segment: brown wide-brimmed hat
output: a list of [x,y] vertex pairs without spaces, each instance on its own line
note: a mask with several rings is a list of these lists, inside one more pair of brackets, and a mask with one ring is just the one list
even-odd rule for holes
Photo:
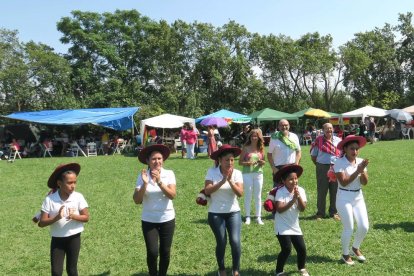
[[73,171],[78,175],[81,169],[80,165],[77,163],[70,163],[66,164],[62,164],[56,167],[54,171],[50,176],[47,183],[48,187],[52,189],[56,189],[57,187],[57,182],[59,179],[62,173],[66,172],[67,171]]
[[302,175],[303,171],[303,168],[299,165],[294,164],[290,164],[284,166],[277,171],[273,178],[273,181],[277,183],[281,183],[283,176],[284,176],[293,172],[295,172],[296,173],[298,178]]
[[233,153],[234,157],[240,156],[241,150],[239,147],[232,146],[228,144],[223,144],[219,149],[213,152],[210,156],[210,158],[217,161],[219,157],[220,156],[225,153],[229,152]]
[[354,141],[358,142],[360,148],[364,147],[365,146],[367,141],[366,141],[365,137],[362,136],[348,135],[343,140],[338,143],[337,147],[338,149],[343,151],[343,146],[349,142]]
[[148,158],[152,152],[156,151],[161,153],[164,161],[169,158],[170,152],[170,151],[168,147],[164,145],[160,144],[156,144],[148,146],[141,150],[138,156],[139,161],[144,164],[148,164],[147,161]]

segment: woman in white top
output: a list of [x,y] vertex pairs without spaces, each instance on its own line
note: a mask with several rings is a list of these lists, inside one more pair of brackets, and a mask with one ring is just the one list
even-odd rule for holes
[[284,186],[278,190],[275,196],[275,203],[276,209],[275,220],[275,232],[280,245],[281,249],[277,259],[276,272],[277,276],[288,275],[283,270],[285,264],[291,252],[292,243],[297,253],[297,266],[300,273],[304,276],[309,275],[305,267],[307,253],[302,231],[299,225],[299,212],[303,212],[306,208],[307,200],[304,188],[298,186],[298,180],[304,169],[298,165],[292,164],[290,165],[286,165],[279,169],[274,176],[274,183],[284,184]]
[[[363,195],[361,188],[368,183],[367,166],[370,160],[358,158],[359,149],[366,145],[366,138],[359,136],[349,135],[338,144],[338,149],[342,150],[343,156],[334,162],[334,169],[338,182],[338,189],[337,193],[336,204],[343,226],[343,230],[341,238],[342,248],[342,260],[349,265],[353,265],[354,263],[349,253],[356,256],[357,260],[362,262],[366,260],[359,249],[362,242],[368,230],[369,226],[367,211]],[[354,222],[354,217],[357,225],[357,229],[351,251],[349,247],[353,232]]]
[[[144,148],[139,154],[138,158],[141,163],[148,165],[148,169],[143,169],[139,175],[136,183],[136,187],[133,196],[134,203],[143,205],[142,218],[142,230],[146,245],[147,257],[147,264],[150,276],[159,276],[166,276],[170,260],[170,253],[175,227],[175,213],[172,201],[176,195],[176,182],[174,173],[170,170],[166,170],[162,167],[164,162],[169,156],[170,152],[167,146],[156,144]],[[157,264],[158,254],[160,256],[159,265],[157,269]]]
[[83,224],[89,221],[89,216],[88,205],[82,194],[75,191],[77,180],[77,176],[80,171],[80,165],[76,163],[71,163],[58,166],[50,176],[48,182],[48,187],[56,191],[46,197],[42,205],[40,219],[38,225],[41,227],[50,226],[50,233],[52,237],[50,249],[51,275],[62,275],[65,256],[66,254],[66,271],[68,275],[73,276],[78,275],[77,266],[81,243],[80,236],[84,229]]
[[240,237],[241,229],[241,217],[239,204],[237,198],[243,196],[243,180],[241,172],[234,168],[235,157],[239,156],[241,152],[240,148],[227,145],[223,145],[220,149],[212,153],[210,157],[216,162],[216,166],[209,169],[205,178],[205,194],[211,198],[208,214],[208,221],[216,239],[216,257],[219,270],[218,275],[226,275],[224,260],[225,260],[225,251],[228,234],[230,243],[232,256],[232,275],[238,276],[240,267],[241,245]]

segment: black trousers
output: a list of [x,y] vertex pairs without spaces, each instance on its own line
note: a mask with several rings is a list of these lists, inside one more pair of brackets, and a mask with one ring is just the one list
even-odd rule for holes
[[[172,243],[175,226],[175,219],[172,220],[162,223],[154,223],[142,221],[142,229],[146,246],[147,254],[147,264],[150,276],[166,276],[170,260],[170,251]],[[157,262],[158,254],[160,256],[159,267],[159,271],[157,268]]]
[[81,239],[80,238],[80,233],[67,237],[52,237],[50,250],[51,264],[51,274],[54,276],[59,276],[63,274],[63,265],[66,254],[66,271],[69,276],[78,276],[77,266],[78,258],[80,250]]
[[277,235],[277,237],[281,247],[281,251],[279,254],[277,259],[276,272],[277,273],[283,272],[284,266],[288,258],[291,253],[292,243],[297,253],[297,266],[299,270],[305,268],[306,258],[306,248],[304,240],[302,235]]

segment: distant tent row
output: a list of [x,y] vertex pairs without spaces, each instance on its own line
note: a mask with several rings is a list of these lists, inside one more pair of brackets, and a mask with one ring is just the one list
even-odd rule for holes
[[16,112],[2,117],[19,121],[50,125],[80,125],[91,124],[100,126],[120,131],[130,129],[134,127],[133,115],[139,110],[139,107],[127,107],[125,108],[101,108],[85,109],[63,110],[50,110],[26,112]]

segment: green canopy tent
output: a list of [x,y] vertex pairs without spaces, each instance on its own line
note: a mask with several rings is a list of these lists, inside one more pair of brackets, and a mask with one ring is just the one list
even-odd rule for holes
[[301,110],[294,113],[292,113],[292,115],[297,116],[299,118],[306,116],[304,114],[309,111],[315,108],[307,108],[302,110]]
[[291,115],[293,114],[283,112],[268,108],[266,108],[259,111],[254,112],[249,115],[256,123],[259,123],[263,121],[277,121],[282,119],[293,120],[297,120],[298,118],[297,116]]

